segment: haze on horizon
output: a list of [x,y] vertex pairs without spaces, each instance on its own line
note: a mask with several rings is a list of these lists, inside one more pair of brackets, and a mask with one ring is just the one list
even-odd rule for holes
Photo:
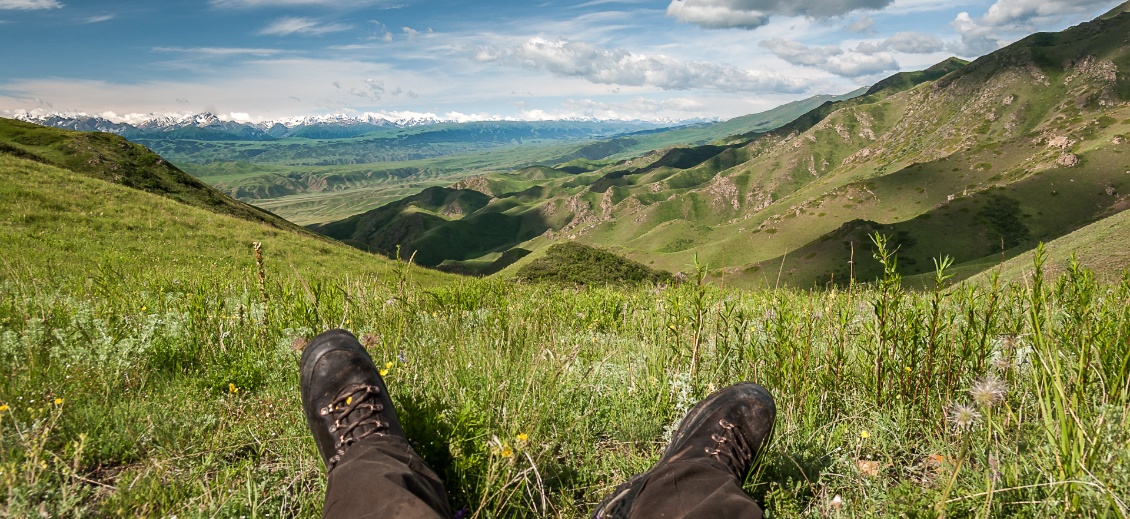
[[460,1],[386,0],[180,0],[157,3],[140,0],[82,3],[72,0],[0,0],[0,117],[34,111],[90,114],[125,120],[132,114],[212,112],[227,120],[251,121],[306,115],[378,113],[406,116],[425,113],[460,120],[589,117],[613,119],[659,119],[728,118],[760,111],[811,95],[845,93],[899,71],[922,69],[951,56],[973,59],[1033,32],[1058,30],[1090,19],[1122,2],[1107,0],[799,0],[613,0],[473,3]]

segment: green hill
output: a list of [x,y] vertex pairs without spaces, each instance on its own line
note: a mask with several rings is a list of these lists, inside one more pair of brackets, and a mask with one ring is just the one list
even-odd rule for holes
[[[158,284],[199,282],[200,272],[208,272],[207,279],[253,281],[255,266],[251,243],[262,242],[271,279],[334,276],[348,274],[360,276],[391,275],[395,268],[388,260],[333,242],[262,211],[233,200],[190,177],[142,147],[110,135],[57,130],[0,119],[0,239],[6,246],[4,277],[29,273],[35,277],[58,278],[57,284],[108,283],[123,277],[149,279]],[[441,274],[425,273],[424,279],[441,278]]]
[[686,269],[695,253],[729,284],[764,286],[768,279],[802,287],[845,281],[852,274],[866,281],[877,272],[874,264],[848,262],[871,255],[863,231],[876,230],[902,237],[901,265],[911,276],[932,270],[931,258],[944,253],[956,258],[964,273],[1014,255],[1124,209],[1130,140],[1130,54],[1124,39],[1130,27],[1126,4],[1108,15],[1055,34],[1038,33],[968,64],[952,58],[921,72],[896,74],[853,99],[825,103],[769,133],[746,133],[701,146],[669,148],[593,168],[546,168],[465,179],[457,187],[478,190],[495,198],[480,210],[436,225],[429,233],[448,227],[469,235],[474,221],[491,222],[484,216],[543,224],[546,228],[538,237],[529,236],[539,227],[526,224],[521,235],[498,227],[490,246],[473,249],[459,243],[435,242],[428,256],[450,266],[482,266],[511,246],[535,252],[563,236],[606,247],[655,268],[672,271]]
[[16,157],[62,168],[82,175],[163,196],[191,206],[199,207],[218,213],[261,222],[277,227],[294,231],[300,228],[268,212],[234,200],[184,172],[144,147],[112,134],[80,132],[50,128],[0,117],[0,154]]

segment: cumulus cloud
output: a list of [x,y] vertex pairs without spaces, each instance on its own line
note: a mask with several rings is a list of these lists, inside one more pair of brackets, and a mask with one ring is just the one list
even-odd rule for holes
[[1013,37],[1018,37],[1058,23],[1070,16],[1088,13],[1101,8],[1109,7],[1111,0],[997,0],[982,17],[975,18],[967,12],[960,12],[951,24],[961,37],[960,42],[951,46],[951,50],[964,56],[975,56],[993,51],[1005,44]]
[[850,24],[845,27],[845,29],[851,32],[863,33],[868,31],[873,27],[875,22],[871,17],[865,15],[859,17]]
[[259,35],[266,35],[283,36],[295,34],[302,35],[318,35],[347,30],[352,27],[348,25],[332,23],[324,23],[307,18],[297,17],[289,17],[277,20],[258,32]]
[[56,0],[0,0],[0,10],[37,10],[62,8],[63,4]]
[[942,51],[948,47],[941,39],[921,33],[909,32],[900,32],[882,41],[875,43],[868,42],[860,43],[855,51],[870,54],[886,51],[914,54],[924,54]]
[[857,10],[875,10],[883,8],[891,4],[893,0],[671,0],[666,12],[668,16],[685,23],[691,23],[707,28],[740,28],[751,29],[759,27],[767,23],[769,17],[776,15],[785,16],[803,16],[820,19],[825,19],[844,15]]
[[792,64],[813,67],[837,75],[848,77],[857,77],[899,69],[899,64],[889,52],[873,49],[858,50],[849,52],[835,46],[811,47],[795,41],[780,39],[770,39],[760,42],[760,46],[769,50],[778,57]]
[[480,48],[474,58],[480,61],[509,61],[533,69],[544,70],[559,76],[582,78],[594,83],[629,86],[648,86],[668,90],[681,90],[703,88],[732,92],[774,91],[779,92],[802,92],[807,85],[803,81],[777,74],[741,69],[704,62],[685,61],[663,55],[648,56],[621,49],[608,49],[581,42],[562,40],[552,41],[541,38],[533,38],[520,46],[508,49]]

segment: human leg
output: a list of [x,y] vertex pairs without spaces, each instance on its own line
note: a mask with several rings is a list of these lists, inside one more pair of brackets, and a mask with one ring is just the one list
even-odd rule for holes
[[765,444],[772,430],[776,412],[772,397],[763,387],[752,383],[741,383],[717,391],[692,408],[673,434],[671,443],[655,466],[618,487],[598,505],[593,514],[594,519],[617,518],[629,519],[646,518],[719,518],[758,519],[763,516],[761,508],[742,490],[741,485],[751,469],[759,451]]
[[330,330],[313,339],[303,352],[300,371],[303,407],[310,428],[327,469],[328,482],[323,517],[380,517],[413,519],[451,518],[452,514],[442,482],[410,446],[393,407],[385,384],[371,358],[353,335],[344,330]]

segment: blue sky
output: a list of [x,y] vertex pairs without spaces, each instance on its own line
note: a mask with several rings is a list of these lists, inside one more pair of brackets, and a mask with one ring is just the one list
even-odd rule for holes
[[492,117],[531,119],[579,116],[630,119],[728,118],[764,110],[808,95],[844,93],[901,70],[918,70],[951,56],[974,58],[1035,31],[1054,31],[1091,19],[1121,2],[1106,0],[543,0],[490,2],[401,0],[0,0],[0,116],[35,110],[109,115],[123,121],[151,114],[215,113],[223,118],[254,121],[302,115],[379,113],[394,116],[425,114],[468,120]]

